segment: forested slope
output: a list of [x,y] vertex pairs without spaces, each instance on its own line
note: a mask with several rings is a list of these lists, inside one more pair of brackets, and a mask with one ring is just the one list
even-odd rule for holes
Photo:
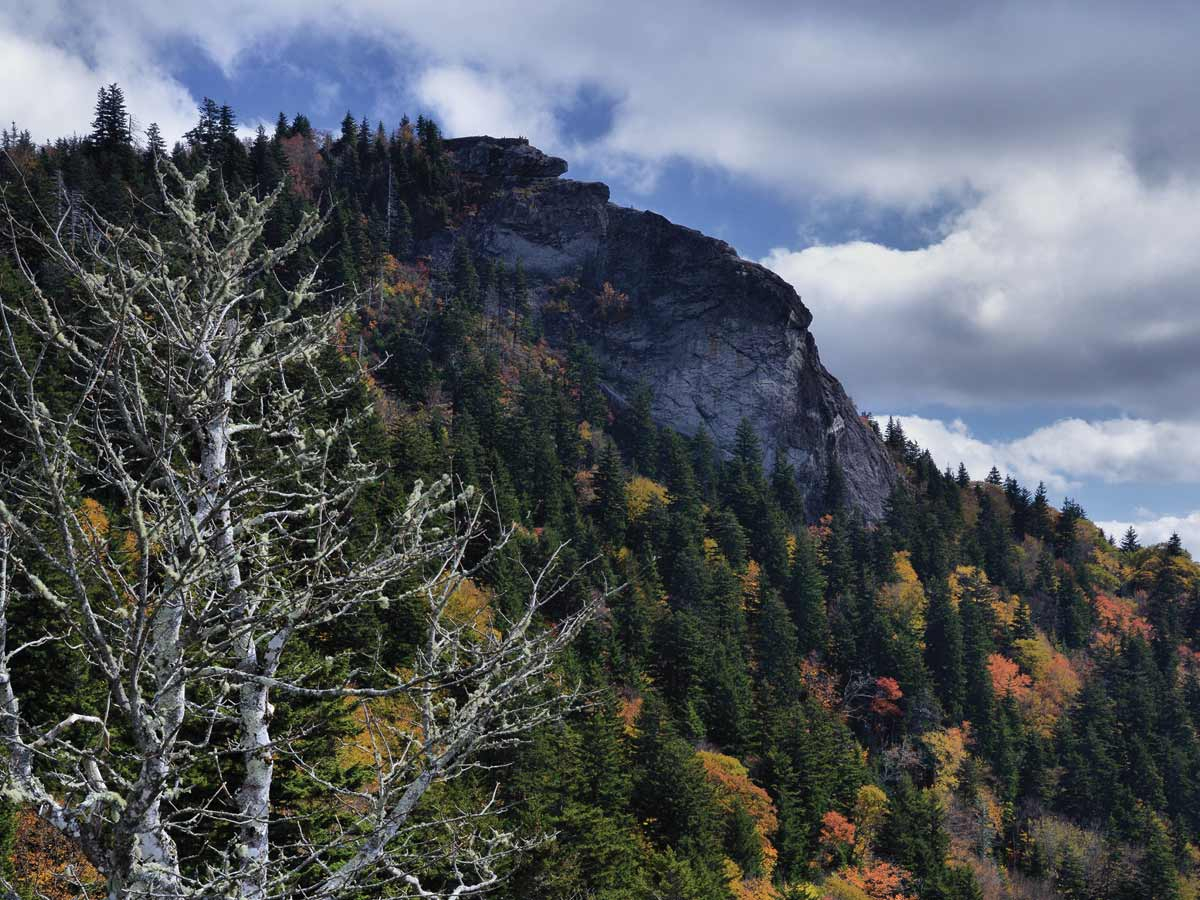
[[[476,208],[434,123],[424,118],[391,131],[347,116],[339,135],[321,135],[300,115],[247,143],[237,139],[232,111],[209,104],[187,142],[170,151],[150,132],[146,147],[134,146],[117,94],[105,89],[92,135],[37,148],[21,133],[5,132],[1,182],[16,217],[86,233],[89,203],[114,220],[155,217],[155,156],[169,156],[184,173],[210,165],[228,187],[284,188],[268,236],[279,242],[312,206],[329,216],[325,231],[298,267],[324,255],[327,286],[364,297],[321,362],[333,374],[365,360],[375,367],[357,399],[375,407],[357,442],[386,472],[354,516],[365,535],[413,482],[447,473],[486,492],[498,523],[518,523],[517,538],[460,597],[466,615],[499,622],[520,603],[520,570],[535,567],[563,540],[570,562],[596,561],[544,616],[548,629],[599,584],[623,584],[563,659],[561,679],[580,679],[595,696],[589,709],[492,755],[489,767],[427,801],[447,808],[501,785],[495,815],[548,839],[538,851],[512,858],[496,896],[519,898],[973,898],[977,897],[1164,898],[1196,896],[1200,807],[1200,569],[1177,541],[1142,548],[1132,533],[1117,547],[1071,501],[1052,509],[1044,493],[997,474],[943,471],[893,423],[862,421],[897,474],[881,520],[869,523],[850,502],[837,464],[805,496],[791,470],[746,421],[723,453],[703,428],[688,438],[655,422],[653,383],[618,404],[602,387],[601,361],[549,318],[597,298],[539,282],[524,267],[477,256],[462,236]],[[345,705],[287,700],[275,715],[327,750],[326,772],[284,771],[276,788],[292,805],[321,805],[326,784],[363,777],[350,747],[362,721]],[[421,609],[378,608],[309,638],[313,655],[408,665]],[[52,877],[77,851],[51,838],[29,808],[6,809],[6,865],[29,890],[64,891]],[[57,721],[66,698],[94,690],[69,657],[52,649],[23,656],[13,678],[38,688],[28,719]],[[89,496],[80,494],[102,537],[117,546],[127,526],[115,497]],[[8,618],[30,638],[55,625],[57,611],[31,595]],[[27,291],[7,247],[0,256],[0,294]],[[444,265],[417,254],[435,238],[450,242]],[[70,290],[45,268],[41,283],[69,303]]]

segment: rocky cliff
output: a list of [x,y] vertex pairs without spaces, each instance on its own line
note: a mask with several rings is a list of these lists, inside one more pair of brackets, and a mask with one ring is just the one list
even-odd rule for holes
[[[739,420],[749,418],[760,436],[769,461],[782,453],[793,465],[805,494],[817,501],[824,491],[831,456],[842,466],[850,501],[870,519],[880,518],[896,472],[874,431],[862,420],[840,384],[822,365],[809,327],[813,318],[791,286],[768,269],[740,258],[731,246],[654,214],[611,204],[607,186],[563,179],[567,162],[544,154],[522,140],[473,137],[448,141],[464,191],[476,211],[458,230],[482,257],[503,259],[510,266],[522,261],[543,311],[551,340],[586,339],[603,362],[609,391],[620,400],[643,381],[652,387],[656,420],[689,435],[705,427],[720,448],[730,449]],[[454,237],[442,234],[427,249],[435,258],[446,259]]]

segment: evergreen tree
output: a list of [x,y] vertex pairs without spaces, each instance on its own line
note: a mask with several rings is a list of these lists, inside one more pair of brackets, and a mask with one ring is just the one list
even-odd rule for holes
[[185,134],[185,138],[194,151],[198,152],[204,159],[213,159],[219,146],[221,110],[212,98],[204,97],[199,108],[200,114],[199,123]]
[[949,845],[949,841],[943,827],[943,813],[937,801],[929,791],[915,787],[909,776],[904,774],[890,798],[889,814],[879,834],[878,849],[914,875],[921,884],[933,887],[943,878]]
[[797,699],[800,693],[798,643],[795,626],[790,613],[775,591],[768,591],[762,602],[757,621],[756,659],[767,688],[766,703],[790,702]]
[[639,735],[635,745],[634,758],[638,775],[633,794],[636,812],[641,820],[652,822],[650,834],[663,847],[670,847],[687,860],[712,863],[714,872],[720,868],[714,852],[722,844],[720,812],[712,788],[707,784],[702,766],[688,743],[679,737],[660,705],[648,701],[639,720]]
[[455,243],[451,263],[456,297],[466,308],[474,311],[482,308],[481,304],[480,283],[472,252],[465,238],[459,237]]
[[612,442],[606,442],[600,456],[595,481],[597,519],[602,537],[614,546],[621,546],[624,541],[627,518],[626,510],[625,479],[618,451]]
[[251,172],[261,192],[270,191],[282,180],[283,172],[273,148],[271,139],[268,137],[264,126],[260,125],[257,130],[250,154]]
[[796,535],[791,572],[784,591],[783,597],[796,625],[799,649],[803,654],[823,649],[826,643],[828,628],[825,599],[826,582],[817,556],[807,529],[800,529]]
[[1042,540],[1048,540],[1051,536],[1051,522],[1046,488],[1043,482],[1039,482],[1034,496],[1029,515],[1028,533]]
[[925,661],[937,689],[937,693],[947,717],[953,722],[961,721],[964,712],[965,686],[962,629],[957,610],[952,605],[948,591],[943,584],[931,585],[926,617],[925,648]]
[[146,131],[146,155],[148,160],[153,161],[162,158],[166,155],[166,145],[159,128],[157,122],[151,122]]
[[90,140],[97,149],[111,151],[128,148],[133,141],[129,121],[129,114],[126,108],[123,90],[115,83],[102,87],[98,91]]
[[1182,542],[1178,532],[1173,531],[1165,545],[1164,551],[1167,558],[1180,556],[1183,552]]
[[1055,527],[1054,538],[1056,555],[1071,561],[1075,561],[1076,535],[1076,525],[1085,515],[1083,508],[1071,498],[1065,498],[1061,512]]
[[844,472],[831,444],[826,471],[822,510],[826,514],[833,514],[844,508],[847,502],[847,492]]
[[805,509],[804,498],[799,488],[793,466],[786,461],[782,454],[776,453],[771,476],[771,488],[777,503],[791,526],[805,521]]
[[720,506],[712,514],[711,533],[719,548],[731,567],[736,570],[743,569],[747,561],[748,544],[746,534],[734,512],[726,507]]
[[1156,818],[1152,818],[1146,849],[1146,854],[1141,867],[1141,883],[1145,897],[1152,897],[1158,900],[1178,900],[1181,896],[1179,877],[1170,841],[1170,837],[1162,823]]
[[658,446],[658,428],[653,419],[652,410],[652,390],[647,384],[642,383],[635,390],[629,406],[621,412],[621,429],[629,446],[633,464],[636,471],[647,477],[654,478],[657,472]]

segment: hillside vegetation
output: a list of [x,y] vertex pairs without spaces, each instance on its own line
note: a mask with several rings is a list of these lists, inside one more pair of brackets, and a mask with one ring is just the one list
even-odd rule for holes
[[[600,367],[585,346],[545,339],[548,317],[568,315],[573,304],[612,302],[573,287],[533,284],[522,268],[482,263],[462,241],[444,271],[415,255],[421,241],[460,224],[473,212],[435,123],[423,118],[391,130],[346,116],[340,134],[320,134],[301,114],[248,142],[237,138],[233,111],[209,103],[185,143],[166,149],[154,128],[135,146],[117,89],[104,89],[92,134],[39,147],[18,131],[4,132],[0,185],[16,220],[86,241],[93,208],[110,220],[153,223],[160,212],[155,159],[168,158],[186,175],[211,166],[214,184],[266,193],[282,188],[263,240],[279,245],[313,208],[328,219],[321,235],[274,276],[287,285],[317,259],[332,296],[362,296],[318,361],[329,378],[371,367],[346,404],[371,407],[352,435],[359,454],[380,465],[381,477],[359,497],[345,538],[363,546],[418,478],[429,484],[445,473],[488,497],[489,534],[515,524],[514,539],[455,593],[453,616],[496,635],[521,611],[523,577],[565,541],[564,562],[583,573],[539,613],[539,627],[552,630],[599,591],[622,585],[560,659],[553,684],[581,683],[592,694],[587,707],[486,754],[485,765],[422,800],[433,814],[495,798],[491,816],[542,845],[502,860],[498,898],[772,898],[1186,898],[1200,890],[1200,568],[1178,542],[1142,547],[1132,532],[1116,545],[1070,500],[1053,509],[1042,486],[1024,486],[1000,474],[943,470],[893,422],[873,426],[901,477],[880,521],[870,522],[848,504],[836,470],[823,496],[803,496],[786,465],[764,466],[764,447],[746,424],[731,454],[719,454],[703,431],[691,438],[658,427],[650,414],[653,384],[619,405],[603,389]],[[315,828],[340,827],[334,784],[371,791],[362,736],[375,716],[411,730],[414,713],[398,700],[355,704],[295,696],[277,701],[278,727],[323,754],[320,773],[280,764],[275,791],[284,807],[319,811]],[[412,666],[424,607],[370,606],[304,636],[306,653],[349,669]],[[3,870],[27,895],[72,896],[101,880],[33,809],[12,803],[3,809]],[[27,720],[48,723],[103,692],[68,644],[47,643],[15,658],[12,679],[37,701],[21,710]],[[82,480],[77,503],[117,565],[129,563],[129,510]],[[28,590],[8,613],[11,647],[60,628],[64,612]],[[44,289],[69,311],[80,292],[20,233],[22,256]],[[177,804],[220,795],[221,771],[190,772]],[[10,247],[0,250],[0,297],[22,296],[28,287]],[[450,884],[454,845],[442,845],[423,885]],[[201,856],[228,836],[214,830],[181,850]],[[0,473],[19,466],[18,445],[0,440]],[[76,397],[65,372],[56,396],[65,409]],[[297,415],[335,418],[340,410],[312,408]]]

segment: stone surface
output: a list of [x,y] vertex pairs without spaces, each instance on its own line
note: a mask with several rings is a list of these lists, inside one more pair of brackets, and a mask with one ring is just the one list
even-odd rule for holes
[[558,177],[567,171],[567,162],[561,158],[549,156],[520,138],[495,138],[481,136],[445,140],[445,146],[454,156],[460,172],[478,177],[528,178]]
[[[654,414],[659,422],[690,435],[705,426],[721,449],[730,449],[739,420],[749,418],[760,436],[770,462],[778,452],[791,461],[807,497],[822,497],[831,453],[844,470],[850,501],[870,519],[878,519],[897,475],[881,443],[859,415],[840,384],[822,365],[809,327],[813,318],[791,286],[770,270],[740,258],[729,244],[673,223],[658,214],[612,205],[606,185],[558,179],[566,164],[521,142],[480,137],[447,141],[468,189],[478,191],[478,212],[459,229],[481,256],[502,259],[510,266],[521,260],[530,276],[551,340],[585,339],[594,347],[604,366],[609,391],[622,399],[644,380],[654,391]],[[441,235],[424,249],[444,261],[456,235]],[[606,310],[599,299],[606,282],[628,300]]]

